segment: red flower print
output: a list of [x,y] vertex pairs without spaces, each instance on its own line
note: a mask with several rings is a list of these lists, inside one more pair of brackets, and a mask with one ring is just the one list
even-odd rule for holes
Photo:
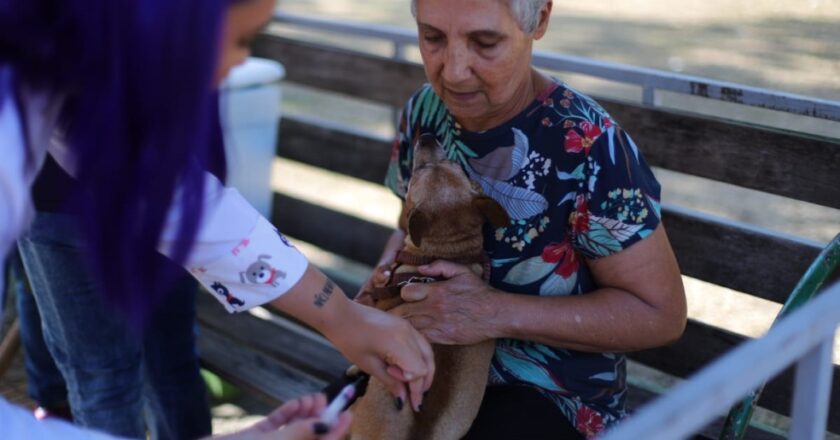
[[612,127],[613,125],[613,123],[609,117],[605,117],[603,120],[603,124],[604,128],[608,129]]
[[587,201],[583,195],[578,195],[576,198],[575,210],[570,215],[569,222],[572,227],[573,234],[585,233],[590,230],[589,223],[589,219],[590,215]]
[[582,405],[576,413],[576,429],[584,435],[588,439],[593,438],[605,429],[602,416],[594,410],[586,406]]
[[570,100],[573,96],[574,98],[574,94],[571,90],[568,89],[564,90],[563,94],[566,98],[570,98]]
[[554,106],[554,102],[552,98],[548,98],[543,101],[542,105],[548,107],[552,107]]
[[560,243],[553,243],[544,248],[542,255],[542,259],[547,262],[554,263],[560,263],[553,272],[567,279],[579,270],[579,263],[576,252],[568,241]]
[[400,148],[400,142],[397,140],[395,140],[392,146],[391,156],[390,160],[393,161],[397,159],[399,154]]
[[588,151],[597,139],[602,133],[602,132],[599,126],[587,121],[579,124],[579,128],[583,131],[583,137],[575,130],[569,130],[565,137],[565,151],[573,153],[578,153],[582,151]]
[[568,99],[564,99],[560,101],[560,105],[565,108],[570,108],[571,106],[571,101]]
[[542,125],[547,127],[551,127],[553,125],[551,121],[548,117],[545,117],[542,121]]
[[564,128],[568,129],[574,127],[575,127],[575,123],[573,120],[569,119],[566,119],[564,123]]

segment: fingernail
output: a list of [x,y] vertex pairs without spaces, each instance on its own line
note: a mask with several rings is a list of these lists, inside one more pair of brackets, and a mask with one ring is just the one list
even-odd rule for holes
[[403,404],[403,399],[399,397],[396,397],[394,401],[395,406],[398,411],[401,411],[403,408],[404,402]]
[[325,434],[330,431],[329,430],[329,426],[322,422],[318,422],[313,425],[313,432],[317,435],[321,435]]

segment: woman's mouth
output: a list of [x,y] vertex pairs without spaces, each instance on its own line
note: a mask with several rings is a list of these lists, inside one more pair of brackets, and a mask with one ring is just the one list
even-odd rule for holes
[[466,91],[468,92],[461,91],[457,91],[449,89],[446,89],[446,94],[449,98],[458,103],[466,103],[474,99],[478,95],[478,91]]

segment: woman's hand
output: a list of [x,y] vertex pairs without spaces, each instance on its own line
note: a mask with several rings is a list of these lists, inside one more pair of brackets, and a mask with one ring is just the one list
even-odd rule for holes
[[341,414],[331,428],[320,422],[318,418],[326,406],[326,398],[322,393],[304,396],[284,404],[265,418],[249,428],[232,434],[214,437],[215,439],[234,440],[261,440],[265,439],[288,440],[337,440],[345,437],[351,422],[351,414],[346,412]]
[[391,274],[390,269],[393,265],[399,250],[403,248],[406,235],[403,229],[397,228],[388,240],[381,256],[369,278],[364,283],[354,299],[359,303],[371,306],[374,304],[367,292],[371,292],[373,287],[384,287],[390,278]]
[[401,296],[405,303],[390,311],[406,319],[433,343],[452,345],[467,345],[498,337],[495,323],[498,312],[498,302],[489,297],[495,293],[488,285],[466,266],[446,261],[440,260],[428,265],[418,267],[419,272],[428,276],[443,277],[447,280],[425,284],[411,284],[402,288]]
[[316,268],[310,265],[301,279],[293,288],[273,301],[273,305],[283,311],[292,315],[318,330],[334,344],[342,354],[364,371],[376,377],[398,398],[405,402],[410,401],[414,409],[419,410],[423,394],[431,385],[435,367],[431,346],[427,340],[404,319],[352,301],[346,297],[343,291]]
[[[348,302],[349,306],[346,317],[341,321],[342,325],[331,329],[325,334],[348,359],[362,370],[372,375],[385,384],[394,396],[402,402],[409,402],[417,412],[422,402],[423,394],[431,385],[435,370],[433,353],[429,342],[404,319],[358,303]],[[406,383],[408,387],[408,396],[406,392]]]

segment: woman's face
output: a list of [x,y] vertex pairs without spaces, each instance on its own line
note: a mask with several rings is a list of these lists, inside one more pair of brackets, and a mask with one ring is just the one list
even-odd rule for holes
[[232,3],[228,8],[224,18],[220,51],[220,61],[216,72],[215,81],[216,86],[228,75],[230,69],[243,62],[250,54],[250,46],[254,39],[271,19],[276,0],[245,0]]
[[543,9],[543,16],[537,29],[533,34],[527,34],[521,30],[511,12],[507,0],[417,0],[416,16],[419,36],[419,45],[427,77],[434,89],[460,124],[470,131],[486,130],[507,121],[524,108],[534,97],[530,63],[533,40],[540,38],[546,30],[551,1]]

